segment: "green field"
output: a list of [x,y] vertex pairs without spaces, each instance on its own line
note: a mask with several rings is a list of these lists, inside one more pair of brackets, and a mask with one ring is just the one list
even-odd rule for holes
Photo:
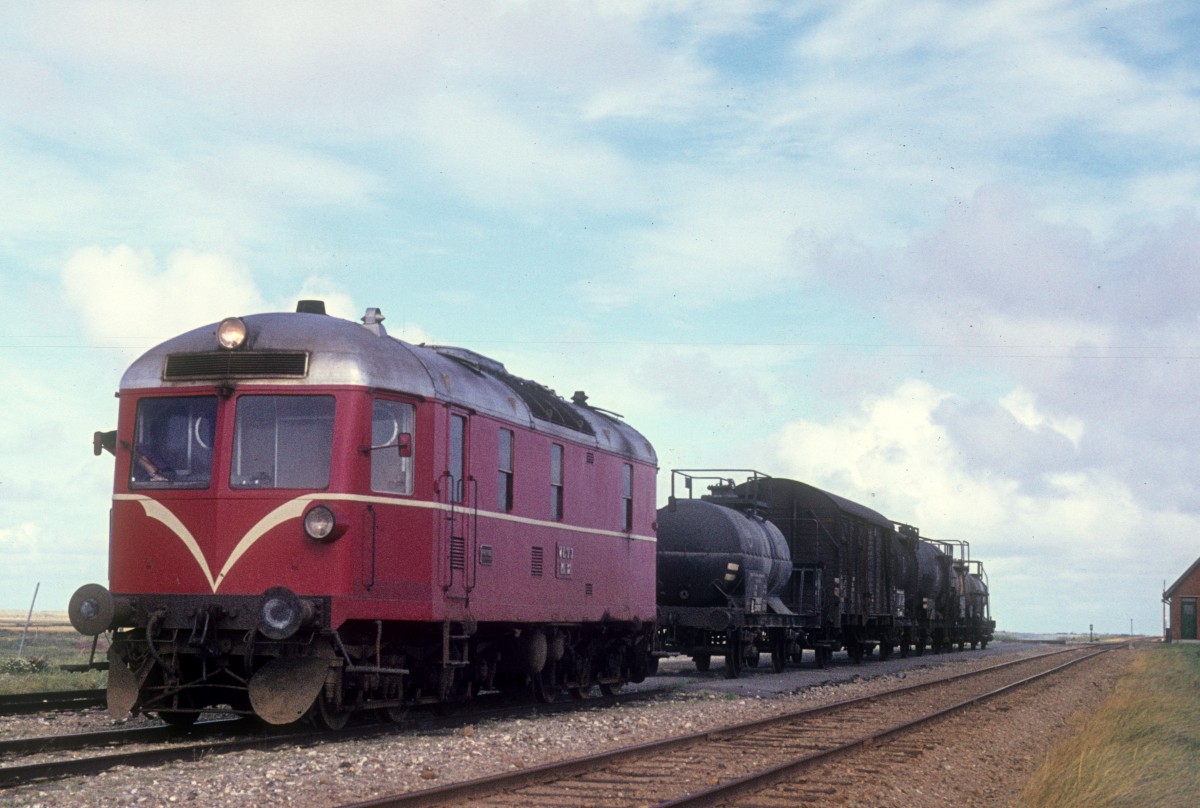
[[[28,613],[0,612],[0,694],[95,688],[105,686],[107,674],[99,671],[76,673],[62,671],[59,666],[63,664],[79,664],[87,662],[91,651],[91,639],[76,633],[63,612],[35,612],[27,632],[23,631]],[[108,649],[102,636],[95,656],[102,662]],[[25,632],[23,649],[20,643]]]
[[1200,660],[1200,644],[1155,645],[1141,652],[1127,673],[1093,715],[1079,725],[1071,740],[1054,750],[1028,784],[1019,804],[1033,808],[1114,808],[1121,806],[1165,808],[1192,808],[1200,803]]

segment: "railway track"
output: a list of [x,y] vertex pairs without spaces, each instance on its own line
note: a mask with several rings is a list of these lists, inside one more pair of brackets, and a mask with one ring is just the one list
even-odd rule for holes
[[[256,749],[269,749],[290,746],[310,746],[346,740],[357,740],[408,731],[431,731],[459,726],[477,721],[566,712],[578,709],[579,701],[565,701],[549,704],[509,703],[444,717],[419,712],[403,723],[368,723],[337,732],[321,732],[304,727],[268,727],[235,719],[206,721],[189,728],[159,726],[13,739],[0,741],[0,759],[18,758],[24,761],[0,766],[0,788],[33,782],[94,775],[118,766],[137,767],[198,760],[210,756]],[[655,698],[665,691],[645,690],[587,699],[588,707],[614,707],[635,701]],[[91,755],[44,758],[49,753],[77,752],[88,749],[113,750]],[[148,745],[152,748],[132,749],[128,747]]]
[[1110,649],[1070,649],[1006,662],[989,668],[745,724],[628,747],[614,751],[427,790],[389,796],[355,804],[352,808],[465,804],[505,806],[515,804],[565,804],[689,806],[721,804],[796,777],[807,766],[877,744],[986,699],[1053,674]]
[[38,713],[52,711],[75,710],[101,706],[106,703],[106,691],[102,689],[87,689],[85,690],[53,691],[0,695],[0,715]]

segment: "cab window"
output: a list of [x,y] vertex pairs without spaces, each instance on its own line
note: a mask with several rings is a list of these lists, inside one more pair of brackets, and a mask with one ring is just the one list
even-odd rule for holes
[[133,455],[130,473],[130,488],[207,488],[211,481],[217,400],[215,396],[145,398],[140,401],[137,408]]
[[290,489],[324,489],[329,485],[334,423],[334,398],[330,396],[296,395],[245,395],[237,400],[233,456],[231,468],[231,486],[235,488]]

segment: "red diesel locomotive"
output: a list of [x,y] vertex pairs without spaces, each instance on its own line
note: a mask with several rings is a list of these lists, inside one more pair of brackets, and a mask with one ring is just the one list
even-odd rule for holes
[[112,713],[154,712],[170,723],[191,723],[202,710],[216,705],[284,724],[309,715],[320,725],[337,728],[357,709],[402,710],[414,704],[465,700],[481,689],[531,690],[543,700],[645,678],[655,626],[655,451],[644,437],[611,413],[589,406],[582,392],[567,401],[542,385],[512,375],[499,363],[464,349],[409,344],[386,335],[379,310],[370,308],[360,324],[326,315],[319,301],[302,301],[295,312],[230,318],[171,339],[137,359],[121,379],[118,429],[95,439],[116,456],[108,588],[89,583],[75,594],[68,609],[75,628],[90,636],[111,630],[108,707]]

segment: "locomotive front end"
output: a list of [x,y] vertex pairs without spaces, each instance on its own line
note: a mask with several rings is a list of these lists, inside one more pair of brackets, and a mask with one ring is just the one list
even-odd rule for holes
[[120,717],[132,710],[153,712],[171,723],[190,723],[206,708],[217,704],[235,713],[256,714],[272,723],[287,723],[303,716],[324,684],[332,653],[316,639],[332,626],[333,597],[348,591],[355,566],[352,541],[342,541],[357,516],[339,493],[350,486],[346,470],[333,458],[358,455],[359,445],[351,440],[357,403],[355,392],[311,378],[312,345],[296,338],[295,315],[263,315],[253,318],[231,318],[166,342],[134,363],[121,380],[119,426],[113,439],[100,441],[117,456],[110,540],[110,590],[95,583],[79,589],[68,608],[73,625],[83,634],[113,633],[109,656],[109,710]]

